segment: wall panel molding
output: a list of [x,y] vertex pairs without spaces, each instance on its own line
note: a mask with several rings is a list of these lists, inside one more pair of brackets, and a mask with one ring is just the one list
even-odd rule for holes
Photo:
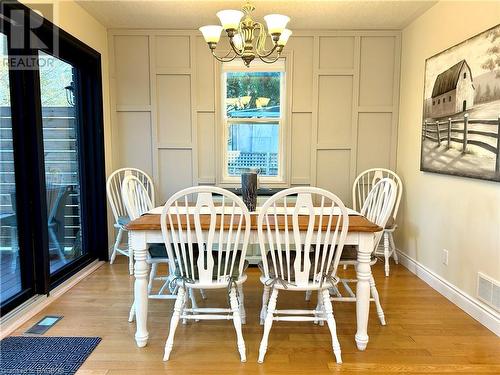
[[[296,31],[285,49],[291,61],[287,79],[287,104],[286,170],[287,180],[292,185],[320,185],[337,193],[350,205],[349,187],[361,168],[375,167],[374,163],[384,163],[383,167],[395,168],[396,161],[401,37],[399,31],[366,31],[362,30],[308,31]],[[119,137],[131,137],[139,127],[132,127],[130,120],[149,117],[149,123],[139,125],[150,130],[150,150],[144,150],[145,155],[149,153],[153,177],[163,196],[190,180],[192,184],[214,184],[218,180],[220,152],[220,71],[198,30],[111,30],[109,34],[111,63],[110,69],[113,136],[120,148],[116,160],[130,161],[126,154],[131,140]],[[140,83],[139,92],[134,92],[132,84],[120,82],[120,72],[133,72],[135,69],[150,79]],[[165,77],[184,77],[190,80],[168,87],[175,93],[159,92],[158,84],[165,84]],[[178,177],[175,173],[166,177],[173,170],[172,161],[186,168]],[[129,38],[142,52],[121,48],[128,44]],[[146,62],[136,67],[126,65],[129,59]],[[189,114],[176,116],[180,108],[184,108]],[[120,126],[127,126],[121,133]],[[171,57],[167,52],[178,54]],[[148,117],[137,117],[142,113]]]

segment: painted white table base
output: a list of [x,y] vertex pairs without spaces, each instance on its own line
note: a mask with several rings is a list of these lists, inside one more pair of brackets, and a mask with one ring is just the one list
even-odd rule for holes
[[[133,251],[135,264],[134,269],[135,282],[134,287],[134,291],[136,318],[136,330],[135,339],[138,347],[143,347],[147,345],[149,333],[147,327],[148,305],[148,294],[147,289],[149,274],[149,266],[146,261],[148,244],[163,242],[161,230],[129,230],[129,246]],[[369,282],[371,274],[370,260],[374,245],[374,233],[358,232],[349,232],[346,239],[346,245],[353,245],[358,246],[358,264],[356,268],[356,272],[358,281],[356,294],[357,298],[356,307],[357,327],[357,331],[355,335],[355,340],[359,350],[365,350],[367,346],[369,338],[367,333],[369,313],[370,297],[370,287]],[[251,244],[258,244],[257,230],[251,232],[250,241]]]

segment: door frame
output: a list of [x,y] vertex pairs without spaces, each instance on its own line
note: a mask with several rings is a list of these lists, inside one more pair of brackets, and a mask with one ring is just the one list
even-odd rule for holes
[[[26,70],[9,69],[11,104],[11,114],[14,155],[16,194],[16,206],[19,246],[19,256],[23,287],[22,292],[6,301],[1,307],[0,316],[4,315],[31,297],[38,294],[49,294],[50,290],[63,282],[95,260],[108,260],[104,141],[101,56],[98,52],[18,2],[2,4],[2,15],[7,16],[14,10],[23,10],[25,14],[25,25],[42,25],[34,30],[24,30],[24,46],[29,46],[30,32],[35,34],[47,47],[42,49],[12,48],[10,40],[11,24],[4,18],[0,18],[0,31],[7,35],[9,56],[35,56],[41,50],[67,62],[77,68],[79,85],[77,94],[79,98],[78,123],[77,129],[79,161],[82,246],[87,253],[50,275],[49,248],[47,225],[47,211],[43,141],[43,130],[39,75],[38,69]],[[54,53],[53,31],[57,32],[57,48]]]

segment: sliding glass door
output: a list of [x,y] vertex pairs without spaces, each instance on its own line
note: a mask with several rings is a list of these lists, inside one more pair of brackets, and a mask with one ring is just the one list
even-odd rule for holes
[[[2,55],[0,71],[0,262],[0,315],[2,316],[34,295],[50,293],[52,289],[97,259],[106,260],[108,256],[104,162],[104,141],[102,111],[102,92],[100,54],[19,3],[10,3],[2,7],[0,49]],[[33,30],[32,25],[42,25]]]
[[49,253],[50,273],[53,274],[63,267],[80,258],[85,253],[82,245],[80,188],[79,119],[77,115],[79,96],[74,94],[78,92],[76,85],[76,68],[70,64],[46,53],[40,51],[39,56],[40,92],[42,116],[44,158],[45,170],[45,185],[47,201],[47,231],[49,242]]
[[[17,218],[15,200],[16,195],[14,153],[13,146],[9,72],[8,67],[2,64],[0,67],[0,276],[1,289],[0,292],[0,302],[1,304],[20,293],[23,289],[20,264],[19,259],[19,245],[17,227]],[[3,60],[7,55],[7,36],[0,33],[0,56]]]

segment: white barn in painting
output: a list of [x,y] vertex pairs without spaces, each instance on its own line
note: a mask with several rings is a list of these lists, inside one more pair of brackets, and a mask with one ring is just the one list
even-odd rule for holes
[[434,84],[431,99],[428,104],[430,110],[429,112],[432,117],[439,117],[451,115],[470,109],[474,103],[474,90],[473,79],[470,67],[465,60],[462,60],[438,75]]

